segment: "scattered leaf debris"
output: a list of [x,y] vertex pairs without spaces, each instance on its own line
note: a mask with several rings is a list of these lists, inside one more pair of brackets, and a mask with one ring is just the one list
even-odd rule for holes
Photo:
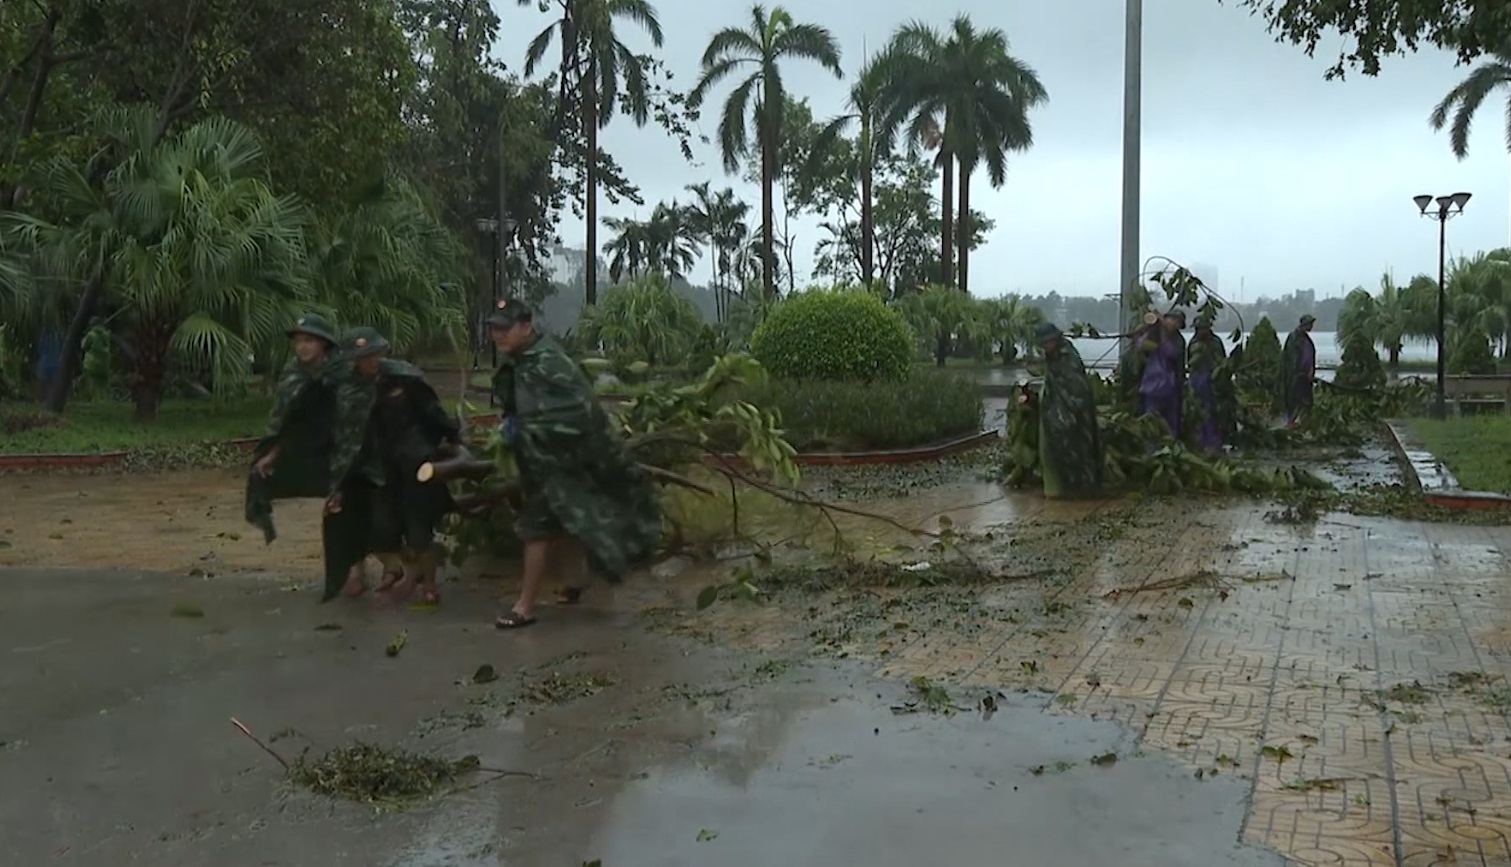
[[455,786],[462,777],[479,769],[479,760],[474,754],[457,759],[443,759],[359,742],[351,746],[334,749],[315,759],[305,753],[296,758],[289,768],[290,780],[317,794],[343,798],[359,802],[399,805],[427,799],[444,793]]

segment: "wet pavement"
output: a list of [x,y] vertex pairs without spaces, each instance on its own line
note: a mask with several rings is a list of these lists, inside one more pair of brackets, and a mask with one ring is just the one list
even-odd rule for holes
[[[919,581],[799,588],[757,570],[768,604],[726,600],[697,613],[691,599],[728,568],[675,560],[617,590],[594,589],[580,609],[550,609],[531,631],[500,635],[485,622],[506,587],[493,580],[450,582],[439,612],[311,603],[312,541],[294,509],[279,511],[290,536],[273,546],[219,535],[236,526],[236,489],[187,491],[149,480],[147,507],[120,488],[37,478],[23,510],[14,498],[0,507],[1,561],[26,568],[0,569],[0,692],[27,697],[0,710],[0,863],[346,865],[676,865],[997,863],[1511,865],[1511,529],[1331,515],[1313,524],[1273,524],[1266,506],[1222,500],[1055,504],[981,483],[940,486],[860,508],[946,536],[925,537],[852,515],[835,515],[859,562],[898,561]],[[229,725],[236,715],[262,735],[294,729],[275,749],[342,746],[356,739],[480,758],[485,767],[531,771],[540,778],[501,777],[397,815],[289,790],[275,763]],[[108,526],[128,527],[130,515],[155,515],[118,547],[175,575],[43,569],[64,561],[111,563]],[[530,699],[553,676],[603,684],[561,704]],[[896,713],[915,678],[951,713]],[[465,678],[485,661],[504,673],[497,685],[473,686]],[[937,571],[959,549],[979,573]],[[407,628],[407,649],[390,660],[382,645]],[[1342,464],[1379,460],[1368,447]]]
[[[1511,865],[1511,590],[1505,582],[1511,534],[1500,528],[1434,525],[1336,515],[1304,528],[1270,524],[1259,507],[1178,509],[1151,502],[1129,521],[1127,533],[1088,561],[1044,580],[1007,582],[952,593],[951,617],[920,617],[916,605],[892,607],[900,629],[850,632],[838,655],[872,660],[876,674],[989,689],[1007,686],[1043,690],[1056,713],[1119,720],[1134,730],[1136,748],[1178,757],[1205,780],[1241,777],[1250,794],[1241,839],[1273,848],[1306,865]],[[790,608],[766,618],[750,638],[767,645],[784,616],[817,633],[823,602],[801,615]]]
[[[121,573],[8,570],[0,617],[0,688],[8,698],[0,730],[0,864],[327,865],[400,867],[578,864],[599,858],[606,867],[871,864],[1085,863],[1110,856],[1128,864],[1279,865],[1279,856],[1237,843],[1245,792],[1237,780],[1201,784],[1177,761],[1134,752],[1130,732],[1118,723],[1046,716],[1043,698],[1003,697],[996,714],[897,715],[904,687],[841,669],[724,653],[645,633],[626,612],[645,600],[607,597],[528,632],[503,635],[478,622],[489,601],[475,587],[452,594],[457,603],[427,615],[355,604],[316,605],[307,597],[243,578],[204,580]],[[388,812],[302,793],[282,782],[278,764],[232,727],[236,716],[285,755],[363,740],[453,755],[476,754],[485,768],[529,772],[537,777],[481,775],[471,787],[405,812]],[[601,688],[560,704],[532,702],[530,683],[587,675]],[[469,684],[466,676],[485,660],[503,672],[497,685]],[[409,628],[408,646],[390,659],[381,649],[399,627]]]

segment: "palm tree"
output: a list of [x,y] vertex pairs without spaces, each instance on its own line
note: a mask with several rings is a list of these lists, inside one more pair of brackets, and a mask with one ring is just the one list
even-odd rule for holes
[[697,244],[698,238],[693,221],[689,219],[686,210],[674,201],[670,203],[658,203],[646,225],[648,264],[650,270],[668,279],[684,278],[698,258]]
[[[586,234],[585,305],[596,303],[597,281],[597,202],[598,132],[613,119],[623,78],[623,96],[630,116],[637,126],[644,126],[649,120],[648,82],[643,60],[620,41],[615,32],[615,21],[626,20],[643,27],[657,49],[663,45],[663,33],[654,7],[646,0],[561,0],[563,15],[531,40],[526,52],[525,76],[532,76],[554,38],[560,41],[561,59],[557,72],[561,79],[561,100],[567,101],[570,82],[578,85],[585,150],[585,212]],[[535,6],[538,0],[518,0],[521,6]]]
[[616,234],[603,246],[603,253],[609,257],[609,271],[611,280],[617,284],[626,276],[633,278],[645,273],[651,257],[651,245],[648,224],[631,218],[605,218],[605,226]]
[[811,149],[810,158],[816,162],[852,122],[857,126],[856,168],[860,183],[860,261],[862,281],[868,285],[873,284],[875,275],[874,258],[875,247],[873,210],[874,169],[877,154],[875,128],[880,118],[883,78],[886,67],[883,57],[870,59],[862,68],[848,95],[848,112],[833,119],[819,133]]
[[[1504,48],[1492,53],[1492,57],[1475,68],[1436,105],[1429,118],[1429,124],[1434,131],[1440,131],[1448,125],[1452,151],[1457,158],[1464,159],[1468,152],[1470,131],[1474,117],[1486,98],[1498,88],[1511,85],[1511,48]],[[1507,147],[1511,150],[1511,116],[1508,116],[1506,132]]]
[[942,117],[941,157],[959,162],[958,220],[944,227],[944,234],[958,248],[959,288],[968,292],[970,239],[974,236],[970,216],[970,180],[978,165],[985,163],[992,186],[999,189],[1005,182],[1007,154],[1028,149],[1034,140],[1027,112],[1049,99],[1034,70],[1010,54],[1007,36],[998,28],[978,32],[967,16],[955,17],[947,37],[931,27],[915,23],[903,26],[894,37],[885,79],[892,128],[911,114],[913,139],[926,138]]
[[719,311],[719,259],[714,237],[715,230],[713,221],[716,204],[716,194],[712,193],[710,181],[704,181],[696,184],[688,185],[684,188],[694,195],[694,201],[685,208],[685,217],[691,230],[699,242],[707,245],[710,256],[711,280],[710,288],[714,290],[716,303],[716,316],[722,320],[722,315]]
[[761,157],[762,216],[762,279],[764,292],[770,296],[776,293],[773,197],[786,97],[781,63],[788,58],[815,61],[841,79],[840,51],[830,31],[817,25],[795,23],[790,14],[779,5],[768,12],[759,2],[752,7],[748,29],[726,28],[713,35],[701,60],[702,75],[687,101],[693,109],[701,105],[709,90],[742,68],[753,67],[749,75],[732,89],[726,101],[719,125],[720,149],[726,171],[735,173],[741,157],[748,153],[747,118],[754,128]]
[[1386,350],[1389,369],[1398,370],[1404,342],[1411,333],[1413,316],[1403,289],[1394,283],[1392,275],[1388,272],[1381,275],[1379,293],[1372,295],[1361,287],[1347,294],[1339,314],[1337,327],[1340,346],[1353,335],[1359,333]]
[[57,223],[19,217],[18,230],[55,278],[80,280],[104,293],[101,300],[119,310],[121,347],[132,363],[131,390],[138,420],[155,419],[172,364],[179,362],[196,373],[209,375],[216,394],[247,379],[247,356],[277,340],[297,309],[310,299],[305,284],[304,218],[295,200],[274,195],[260,177],[264,153],[251,130],[218,116],[207,119],[169,138],[155,136],[155,111],[139,106],[109,114],[104,127],[126,156],[96,189],[86,179],[92,168],[58,156],[44,167],[39,195],[63,215]]

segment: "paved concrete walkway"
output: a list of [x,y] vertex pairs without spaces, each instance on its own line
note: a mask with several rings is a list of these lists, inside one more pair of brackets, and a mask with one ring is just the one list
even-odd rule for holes
[[1508,574],[1511,529],[1422,524],[1335,514],[1312,527],[1283,527],[1266,522],[1262,508],[1199,512],[1183,523],[1156,519],[1111,545],[1088,566],[1063,582],[1027,582],[991,590],[970,634],[947,626],[847,648],[846,653],[881,658],[880,674],[988,686],[1016,684],[1053,692],[1055,713],[1118,719],[1133,728],[1141,748],[1176,755],[1205,780],[1244,775],[1251,800],[1241,836],[1309,865],[1511,865],[1511,585]]

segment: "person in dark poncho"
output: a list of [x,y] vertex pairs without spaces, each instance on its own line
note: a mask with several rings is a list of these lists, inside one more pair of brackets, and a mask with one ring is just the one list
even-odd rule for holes
[[1316,318],[1308,314],[1301,317],[1297,327],[1288,335],[1282,350],[1278,388],[1287,426],[1295,426],[1312,406],[1315,383],[1315,370],[1316,350],[1310,334]]
[[553,547],[572,539],[579,543],[590,567],[611,582],[620,582],[634,566],[650,558],[660,548],[662,525],[658,499],[650,479],[635,462],[581,369],[554,338],[534,329],[532,312],[521,300],[501,301],[487,320],[492,338],[503,356],[493,382],[503,417],[501,428],[519,468],[522,496],[514,530],[525,545],[522,588],[511,610],[495,620],[499,629],[523,628],[535,623],[534,609]]
[[1049,498],[1095,497],[1101,490],[1104,458],[1100,443],[1095,397],[1082,360],[1078,352],[1057,326],[1045,322],[1036,329],[1036,337],[1045,354],[1046,366],[1039,402],[1040,424],[1040,462],[1045,496]]
[[1195,334],[1188,348],[1189,387],[1196,403],[1200,419],[1196,434],[1197,443],[1203,451],[1214,454],[1221,452],[1228,432],[1227,415],[1230,408],[1225,405],[1231,397],[1231,377],[1223,363],[1227,355],[1222,340],[1214,333],[1212,319],[1205,317],[1197,318]]

